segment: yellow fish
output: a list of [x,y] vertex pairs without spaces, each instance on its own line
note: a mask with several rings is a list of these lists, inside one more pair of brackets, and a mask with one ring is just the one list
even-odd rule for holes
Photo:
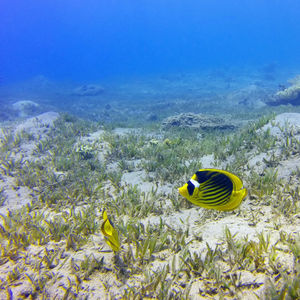
[[106,210],[104,210],[103,213],[103,220],[104,220],[101,226],[101,230],[105,238],[106,243],[111,247],[114,252],[116,252],[120,250],[120,243],[118,233],[114,227],[112,223],[108,217],[107,214]]
[[236,209],[247,195],[247,189],[243,187],[242,180],[232,173],[223,170],[213,169],[199,169],[186,184],[178,189],[179,193],[188,200],[194,204],[206,208],[224,211],[228,211]]

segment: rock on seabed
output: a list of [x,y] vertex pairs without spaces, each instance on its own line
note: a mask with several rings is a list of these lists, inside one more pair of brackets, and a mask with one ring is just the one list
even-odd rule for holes
[[221,118],[203,114],[186,113],[182,113],[174,116],[171,116],[164,120],[162,124],[163,128],[167,129],[172,128],[181,128],[204,129],[210,129],[215,130],[219,129],[223,130],[228,129],[234,129],[235,127],[234,125],[229,123],[225,120]]

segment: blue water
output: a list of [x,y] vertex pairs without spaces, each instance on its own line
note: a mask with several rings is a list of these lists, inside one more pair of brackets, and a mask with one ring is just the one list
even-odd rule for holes
[[[120,122],[126,125],[133,118],[160,120],[172,114],[187,111],[213,113],[217,111],[228,113],[235,111],[255,109],[264,114],[262,108],[266,100],[288,84],[286,80],[300,74],[300,0],[107,0],[0,0],[0,106],[0,121],[51,110],[64,111],[97,121]],[[24,100],[35,101],[40,109],[26,112],[16,110],[14,104]],[[90,83],[101,91],[92,96],[81,93]]]
[[296,68],[300,66],[300,0],[294,0],[180,0],[43,0],[2,0],[0,6],[0,76],[3,82],[27,79],[35,76],[42,75],[53,80],[83,80],[83,81],[142,76],[160,73],[194,71],[218,67],[253,65],[257,66],[273,63],[286,68]]

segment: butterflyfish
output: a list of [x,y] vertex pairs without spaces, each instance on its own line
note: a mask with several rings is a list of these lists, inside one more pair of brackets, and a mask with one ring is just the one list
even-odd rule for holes
[[236,209],[247,195],[247,189],[243,188],[243,184],[241,179],[235,175],[227,171],[215,169],[201,169],[196,172],[188,182],[178,189],[179,193],[188,200],[194,204],[205,208],[223,211],[228,211]]
[[101,226],[101,230],[105,238],[106,243],[110,246],[113,251],[116,252],[120,250],[120,243],[118,233],[116,229],[114,228],[113,224],[108,217],[106,210],[104,210],[103,213],[103,222]]

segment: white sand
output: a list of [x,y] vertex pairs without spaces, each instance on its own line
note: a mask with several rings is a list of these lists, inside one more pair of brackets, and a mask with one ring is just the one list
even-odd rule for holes
[[[237,211],[231,212],[213,212],[194,206],[189,209],[183,209],[179,212],[167,213],[168,200],[165,204],[166,212],[161,216],[150,216],[142,220],[136,220],[145,224],[158,225],[161,217],[171,227],[175,229],[189,230],[187,241],[192,241],[189,245],[189,250],[204,255],[207,248],[206,243],[213,249],[221,244],[224,239],[224,231],[227,226],[233,235],[237,234],[237,237],[257,241],[257,233],[271,234],[271,244],[275,244],[279,234],[274,228],[274,222],[281,222],[280,229],[293,234],[300,231],[300,216],[292,225],[285,219],[281,218],[274,220],[274,216],[269,205],[263,201],[258,205],[248,197]],[[147,181],[146,171],[136,170],[132,172],[123,173],[121,185],[136,185],[144,192],[149,192],[154,188],[158,187],[158,192],[167,196],[175,192],[177,187],[170,185],[158,184]],[[107,272],[106,277],[93,276],[91,280],[83,283],[86,289],[90,291],[91,299],[109,299],[110,297],[103,285],[104,282],[112,286],[111,290],[117,294],[125,286],[114,277],[113,273]],[[15,132],[27,131],[36,137],[45,138],[49,130],[59,115],[53,112],[49,112],[23,122],[15,128]],[[5,209],[16,209],[30,201],[30,189],[22,187],[16,190],[13,189],[13,178],[4,175],[0,183],[0,187],[4,187],[8,198],[4,206],[0,208],[0,213],[4,213]],[[66,256],[75,259],[84,259],[85,255],[93,254],[99,258],[105,256],[105,262],[114,268],[112,261],[112,253],[100,252],[109,249],[101,234],[91,236],[90,242],[77,252],[66,251]],[[288,125],[294,129],[297,139],[300,132],[300,114],[286,113],[277,116],[275,120],[266,125],[263,130],[271,129],[271,133],[280,138],[282,133],[278,126],[282,127]],[[293,171],[300,167],[300,157],[297,155],[281,161],[277,168],[279,176],[288,182]],[[263,298],[263,292],[266,274],[256,274],[243,270],[240,281],[244,284],[250,284],[254,282],[263,283],[255,292],[259,298]],[[264,169],[263,162],[270,154],[264,153],[257,155],[249,153],[249,166],[256,166],[258,171]],[[58,271],[65,277],[49,289],[52,298],[56,294],[62,281],[67,285],[66,276],[74,277],[70,272],[70,268],[67,264]],[[200,279],[192,282],[190,296],[194,299],[208,299],[199,295],[199,288],[203,289],[204,284]],[[100,130],[79,141],[92,144],[100,139],[104,131]],[[210,155],[202,158],[202,167],[215,167],[214,157]],[[148,266],[153,269],[172,261],[172,257],[165,259],[157,259]],[[99,157],[104,161],[106,146],[98,142]],[[243,290],[242,299],[256,299],[250,288],[247,293]],[[284,256],[279,259],[288,266],[293,263],[291,255]],[[22,150],[28,158],[34,144],[29,147],[24,144]],[[16,296],[20,290],[24,291],[29,288],[25,284],[13,289]],[[3,279],[12,265],[6,269],[0,269],[0,275]],[[31,254],[40,249],[30,245],[28,250]],[[127,134],[130,130],[115,130],[117,134]],[[281,152],[277,149],[273,150],[277,156]],[[0,298],[5,296],[4,291],[0,291]],[[199,240],[192,240],[196,236]],[[63,294],[60,292],[58,298]]]

